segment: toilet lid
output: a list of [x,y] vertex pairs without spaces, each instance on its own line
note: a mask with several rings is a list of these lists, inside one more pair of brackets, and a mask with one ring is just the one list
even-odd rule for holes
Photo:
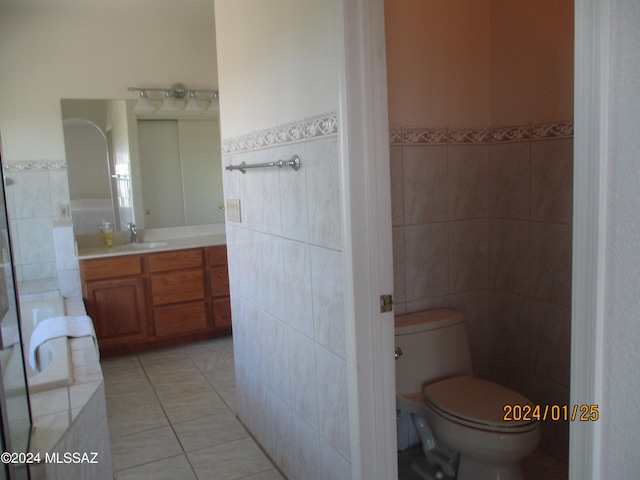
[[[535,426],[536,419],[521,420],[505,420],[505,405],[534,406],[527,398],[508,388],[483,380],[466,376],[461,376],[442,380],[426,386],[423,390],[423,398],[427,404],[456,421],[480,428],[504,430],[519,429]],[[522,417],[522,411],[514,412],[516,418]]]

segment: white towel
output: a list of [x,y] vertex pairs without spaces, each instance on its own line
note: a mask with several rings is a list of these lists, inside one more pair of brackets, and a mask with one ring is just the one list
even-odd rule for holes
[[29,364],[33,370],[35,370],[36,360],[36,351],[42,344],[51,339],[59,337],[77,337],[92,336],[96,350],[99,354],[97,340],[92,321],[90,317],[85,315],[79,316],[67,316],[53,317],[42,321],[38,323],[31,336],[29,350]]

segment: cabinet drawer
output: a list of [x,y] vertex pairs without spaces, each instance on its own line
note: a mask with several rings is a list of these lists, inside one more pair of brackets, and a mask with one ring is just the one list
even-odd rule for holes
[[218,267],[210,269],[210,277],[211,295],[214,297],[225,296],[229,296],[229,282],[228,271],[227,267]]
[[205,331],[207,328],[207,318],[205,302],[198,302],[174,306],[154,308],[154,319],[156,336],[161,337]]
[[227,250],[226,245],[219,245],[219,246],[208,247],[208,262],[210,266],[216,266],[227,265]]
[[192,249],[190,250],[180,250],[153,254],[149,255],[149,267],[151,273],[174,270],[203,267],[203,249]]
[[227,298],[214,299],[212,303],[213,307],[213,311],[214,323],[215,327],[232,326],[232,321],[230,300],[227,296]]
[[81,260],[80,265],[81,275],[84,281],[96,280],[127,276],[138,275],[142,275],[142,257],[138,255],[126,255],[124,256],[116,256],[108,258]]
[[185,302],[204,299],[204,278],[202,270],[189,270],[184,271],[152,275],[151,280],[152,300],[154,305],[160,305],[172,303]]

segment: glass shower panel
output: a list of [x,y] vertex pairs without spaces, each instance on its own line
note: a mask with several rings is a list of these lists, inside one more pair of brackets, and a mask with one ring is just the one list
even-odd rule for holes
[[[5,188],[11,188],[12,179],[5,177],[0,143],[0,171],[2,175],[0,202],[0,343],[0,410],[2,422],[2,442],[3,452],[20,453],[28,452],[31,428],[31,417],[24,363],[17,297],[7,214]],[[7,465],[3,463],[0,478],[21,479],[30,478],[26,463]]]

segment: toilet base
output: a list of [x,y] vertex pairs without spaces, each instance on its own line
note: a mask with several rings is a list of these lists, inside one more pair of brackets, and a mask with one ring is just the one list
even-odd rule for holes
[[462,454],[459,461],[457,476],[457,480],[524,480],[522,470],[519,462],[503,465],[486,464],[475,460]]
[[455,480],[455,477],[449,476],[444,474],[441,469],[436,466],[431,465],[427,462],[425,458],[417,458],[411,463],[411,468],[415,473],[419,475],[421,479],[426,480]]

